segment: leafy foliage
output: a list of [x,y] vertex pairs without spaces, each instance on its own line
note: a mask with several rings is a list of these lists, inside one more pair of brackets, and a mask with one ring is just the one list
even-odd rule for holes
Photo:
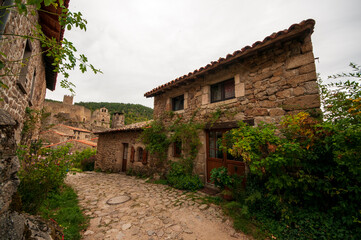
[[88,148],[87,148],[80,152],[76,151],[73,155],[72,153],[72,167],[79,168],[84,171],[93,171],[94,169],[94,157],[96,153],[96,149]]
[[111,115],[116,112],[123,112],[125,115],[125,124],[129,124],[138,122],[145,121],[152,119],[153,115],[153,109],[147,107],[140,104],[131,104],[119,103],[97,102],[80,102],[74,104],[77,105],[83,106],[93,111],[100,108],[104,107],[108,109]]
[[229,187],[232,185],[233,181],[232,177],[228,174],[228,169],[222,166],[223,167],[217,168],[215,168],[211,170],[211,183],[212,181],[215,185],[216,186],[223,190],[225,187]]
[[[242,197],[237,199],[243,205],[240,211],[242,216],[256,219],[277,238],[298,239],[359,239],[361,235],[361,210],[360,206],[361,198],[361,164],[358,154],[361,150],[361,125],[359,107],[360,90],[358,82],[346,80],[337,83],[330,89],[322,85],[323,95],[323,102],[326,107],[325,121],[321,121],[311,118],[308,113],[301,113],[291,116],[286,116],[280,126],[281,136],[274,125],[262,125],[258,128],[254,128],[241,123],[240,128],[230,131],[228,138],[230,144],[222,147],[235,156],[242,156],[249,166],[250,172],[247,178],[247,186]],[[336,77],[355,76],[360,75],[343,74]]]
[[200,180],[198,175],[192,175],[188,173],[187,172],[186,168],[181,164],[177,162],[172,162],[171,164],[171,168],[167,176],[167,180],[169,184],[175,188],[183,190],[195,191],[201,188],[203,188],[203,184]]
[[66,146],[55,149],[40,148],[41,146],[41,141],[33,144],[29,147],[25,146],[20,146],[17,151],[21,164],[21,169],[18,173],[21,182],[18,189],[22,200],[24,211],[31,213],[36,213],[42,202],[48,197],[49,193],[58,191],[63,184],[67,173],[67,169],[69,168],[71,163],[70,146]]
[[65,185],[59,192],[50,194],[48,198],[43,202],[39,209],[40,214],[43,218],[48,219],[54,219],[63,229],[64,239],[75,240],[80,240],[81,238],[80,232],[86,228],[86,219],[83,214],[78,204],[77,196],[73,189]]
[[155,157],[157,161],[156,165],[158,166],[162,166],[166,160],[167,156],[168,149],[170,142],[167,135],[167,131],[165,127],[161,122],[157,121],[152,121],[149,126],[145,127],[144,131],[141,133],[140,138],[145,145],[146,146],[146,150]]
[[352,68],[352,72],[348,73],[337,74],[329,77],[329,79],[338,80],[332,82],[328,84],[323,85],[320,79],[321,96],[325,110],[324,116],[326,121],[336,122],[345,126],[358,123],[361,121],[361,90],[360,92],[361,84],[361,67],[353,63],[350,63],[350,67]]

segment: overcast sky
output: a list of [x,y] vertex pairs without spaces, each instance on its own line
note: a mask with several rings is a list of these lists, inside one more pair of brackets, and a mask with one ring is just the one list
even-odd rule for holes
[[[315,29],[312,36],[314,55],[320,59],[316,64],[317,71],[325,80],[328,75],[347,70],[349,62],[361,63],[361,0],[301,0],[265,0],[261,1],[251,0],[107,0],[100,1],[70,0],[70,10],[74,12],[80,11],[88,22],[87,31],[73,30],[66,32],[65,37],[74,43],[80,53],[84,53],[92,64],[104,72],[96,75],[90,72],[82,75],[79,70],[71,72],[70,81],[76,85],[74,102],[85,101],[131,103],[139,103],[153,108],[153,98],[144,98],[144,93],[158,86],[197,69],[246,46],[263,39],[273,33],[287,28],[293,24],[309,18],[316,19]],[[69,91],[62,89],[58,84],[54,92],[47,90],[46,99],[62,100],[64,94],[69,94]],[[58,83],[62,80],[59,75]]]

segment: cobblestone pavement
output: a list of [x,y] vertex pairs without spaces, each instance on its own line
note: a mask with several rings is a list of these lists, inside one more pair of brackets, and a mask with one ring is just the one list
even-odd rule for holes
[[[80,204],[83,209],[85,214],[90,217],[90,224],[87,230],[83,234],[83,239],[114,239],[118,240],[123,239],[143,239],[147,240],[166,239],[205,240],[248,239],[244,234],[236,232],[232,227],[232,223],[223,215],[221,210],[217,206],[202,203],[200,199],[201,195],[197,193],[188,193],[171,188],[163,185],[147,183],[143,179],[139,179],[121,174],[110,174],[91,172],[73,174],[67,176],[66,182],[72,186],[77,191]],[[114,204],[120,201],[124,195],[130,197],[130,200],[120,204],[114,205],[109,205],[108,203]]]

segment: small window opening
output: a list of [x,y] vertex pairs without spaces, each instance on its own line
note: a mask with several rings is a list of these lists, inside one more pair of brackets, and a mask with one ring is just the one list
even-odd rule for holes
[[174,111],[183,110],[184,108],[184,95],[183,95],[176,97],[172,98],[172,111]]

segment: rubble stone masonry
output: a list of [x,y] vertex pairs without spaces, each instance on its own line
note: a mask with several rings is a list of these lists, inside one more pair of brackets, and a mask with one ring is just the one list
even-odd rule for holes
[[[4,100],[0,102],[0,108],[8,112],[17,123],[16,127],[15,136],[16,141],[20,142],[20,135],[23,124],[26,107],[31,107],[38,110],[42,108],[43,102],[45,97],[46,89],[45,70],[40,43],[38,40],[28,40],[21,37],[15,36],[4,35],[0,41],[0,50],[8,57],[0,56],[6,62],[16,61],[12,63],[7,63],[4,69],[0,71],[0,75],[6,74],[1,77],[1,81],[8,86],[8,89],[4,88],[0,88],[0,97]],[[4,34],[25,35],[31,36],[34,25],[38,20],[38,15],[33,16],[29,12],[28,16],[19,15],[15,11],[11,11],[5,27]],[[24,84],[20,84],[20,73],[22,66],[21,62],[23,58],[27,42],[30,46],[31,52],[31,56],[28,60],[28,65],[26,73],[26,79]],[[5,68],[10,67],[12,71],[5,73]]]
[[[154,97],[154,113],[155,119],[163,116],[165,112],[171,111],[171,98],[184,94],[184,110],[177,111],[174,113],[183,115],[184,119],[189,119],[196,110],[195,120],[202,121],[208,121],[212,113],[219,109],[224,113],[218,122],[254,119],[257,126],[261,121],[268,122],[279,122],[282,116],[300,111],[319,109],[320,105],[319,90],[318,91],[317,79],[310,35],[302,39],[295,39],[281,43],[269,49],[243,59],[238,62],[208,74],[201,79],[197,79],[192,83],[185,86],[172,89]],[[235,98],[228,100],[214,103],[210,103],[210,85],[226,80],[231,78],[235,78]]]
[[[312,50],[311,33],[276,43],[242,58],[226,66],[222,66],[212,70],[192,81],[189,81],[178,87],[168,89],[154,96],[154,117],[169,125],[174,119],[174,115],[182,117],[185,122],[193,117],[194,121],[206,124],[212,122],[221,124],[248,120],[254,122],[255,127],[262,122],[271,123],[278,123],[283,116],[303,111],[320,112],[320,100],[314,58]],[[235,98],[214,103],[210,103],[211,85],[233,78],[235,82]],[[199,135],[202,145],[195,160],[195,172],[204,179],[206,172],[206,134],[203,130]],[[184,95],[184,109],[168,114],[172,109],[172,98]],[[219,118],[214,119],[216,111],[220,113]]]

